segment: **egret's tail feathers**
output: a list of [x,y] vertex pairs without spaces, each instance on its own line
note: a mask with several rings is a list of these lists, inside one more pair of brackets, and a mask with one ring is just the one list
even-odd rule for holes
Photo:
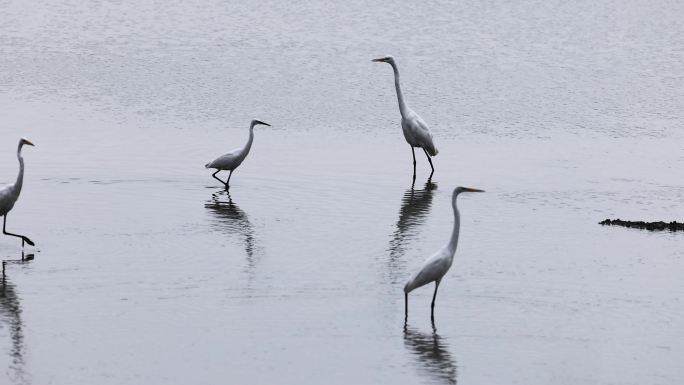
[[408,281],[405,285],[404,287],[404,291],[407,295],[409,293],[416,288],[417,288],[415,280],[416,279],[416,275],[414,274]]
[[430,145],[424,147],[428,154],[433,157],[437,155],[439,151],[437,149],[434,145],[430,144]]
[[210,168],[211,167],[211,163],[213,162],[208,162],[210,163],[205,164],[205,168]]

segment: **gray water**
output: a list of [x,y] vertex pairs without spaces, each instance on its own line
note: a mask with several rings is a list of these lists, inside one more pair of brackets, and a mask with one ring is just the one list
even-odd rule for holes
[[[18,240],[0,236],[0,255],[6,261],[0,304],[0,384],[54,384],[681,384],[684,380],[683,234],[599,227],[601,219],[683,220],[684,5],[676,1],[638,2],[627,1],[411,2],[203,2],[46,1],[0,1],[0,104],[0,181],[13,182],[17,171],[15,148],[18,138],[25,135],[37,145],[25,148],[26,171],[24,191],[8,219],[8,229],[28,235],[38,246],[26,248],[24,262]],[[440,286],[434,330],[428,317],[432,286],[412,292],[407,329],[403,322],[403,283],[424,258],[446,243],[451,230],[450,192],[458,184],[488,190],[459,198],[462,218],[461,238],[454,265]],[[396,56],[408,104],[431,125],[439,149],[433,185],[426,185],[429,167],[421,153],[415,187],[411,186],[411,156],[400,130],[390,66],[369,59],[388,54]],[[233,176],[230,197],[202,165],[247,140],[249,120],[257,118],[274,126],[256,128],[252,153]]]

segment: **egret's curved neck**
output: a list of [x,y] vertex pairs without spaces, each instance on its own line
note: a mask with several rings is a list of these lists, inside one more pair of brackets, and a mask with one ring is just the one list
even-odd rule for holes
[[253,142],[254,134],[253,130],[254,126],[251,126],[248,140],[243,150],[243,154],[246,156],[247,154],[250,150]]
[[23,183],[24,167],[24,163],[23,158],[21,155],[21,151],[23,144],[24,143],[20,144],[19,145],[17,151],[17,156],[19,163],[19,173],[15,184],[14,187],[17,192],[17,193],[21,190]]
[[457,206],[457,202],[456,197],[454,197],[452,203],[454,215],[454,224],[452,234],[449,243],[446,245],[452,258],[456,250],[458,241],[460,226],[460,215]]
[[400,75],[397,67],[394,62],[389,62],[393,69],[394,74],[396,91],[397,95],[400,112],[401,116],[405,118],[407,111],[407,107],[403,95],[400,84]]

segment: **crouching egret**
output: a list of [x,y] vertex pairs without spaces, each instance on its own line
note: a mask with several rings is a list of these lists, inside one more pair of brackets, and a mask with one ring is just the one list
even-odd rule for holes
[[406,105],[400,85],[400,75],[395,60],[392,56],[387,56],[381,58],[373,59],[374,62],[385,62],[392,66],[394,74],[396,91],[401,117],[401,124],[404,136],[406,140],[411,147],[413,158],[413,178],[415,181],[416,173],[416,161],[414,148],[418,147],[422,148],[430,164],[432,171],[429,178],[431,178],[434,172],[434,168],[430,157],[439,154],[433,142],[433,137],[430,129],[423,119]]
[[460,227],[460,215],[457,206],[457,198],[460,193],[467,192],[485,192],[482,190],[460,186],[454,189],[452,197],[452,205],[454,216],[454,224],[452,234],[448,243],[433,255],[426,259],[419,271],[410,278],[404,287],[405,297],[405,320],[407,320],[408,314],[408,294],[415,289],[425,285],[431,282],[435,282],[435,288],[431,305],[431,319],[434,323],[434,309],[436,296],[438,287],[442,279],[452,265],[453,259],[457,246]]
[[[244,160],[250,151],[253,141],[254,135],[253,130],[255,125],[263,125],[270,126],[269,124],[256,120],[251,120],[249,138],[244,147],[235,149],[225,154],[206,164],[204,168],[212,168],[218,170],[211,175],[225,186],[226,190],[229,189],[229,182],[233,172]],[[226,170],[230,171],[227,181],[225,183],[215,175],[222,170]]]
[[24,247],[24,243],[28,243],[29,245],[34,246],[34,243],[27,237],[22,235],[10,233],[6,231],[6,221],[8,212],[12,209],[20,194],[23,185],[24,163],[21,153],[22,147],[25,145],[35,146],[30,141],[24,138],[21,138],[18,145],[17,156],[19,163],[19,173],[15,183],[6,186],[0,189],[0,215],[4,216],[3,223],[3,234],[21,238],[22,240],[22,247]]

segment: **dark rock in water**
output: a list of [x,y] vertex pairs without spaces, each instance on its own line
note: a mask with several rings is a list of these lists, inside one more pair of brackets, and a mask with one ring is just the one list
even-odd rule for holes
[[598,223],[604,225],[619,226],[631,228],[646,229],[646,230],[655,231],[665,230],[674,231],[684,231],[684,223],[680,223],[675,221],[669,222],[658,221],[658,222],[630,221],[624,221],[620,219],[611,220],[610,218],[605,220]]

